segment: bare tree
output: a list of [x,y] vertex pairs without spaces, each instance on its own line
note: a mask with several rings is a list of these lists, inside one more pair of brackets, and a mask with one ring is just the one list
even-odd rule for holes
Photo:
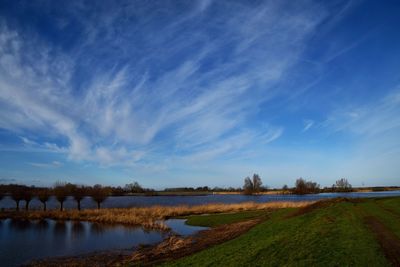
[[351,192],[352,190],[352,186],[348,181],[346,178],[342,178],[338,180],[337,180],[335,184],[334,186],[333,184],[333,188],[335,191],[344,192]]
[[57,182],[53,190],[55,196],[57,200],[60,204],[60,211],[64,210],[63,209],[63,204],[65,201],[68,195],[68,191],[66,187],[66,184],[62,182]]
[[244,180],[244,184],[243,188],[244,190],[244,194],[249,195],[251,195],[253,192],[253,183],[251,179],[249,178],[251,177],[246,177]]
[[80,212],[81,208],[81,201],[85,196],[87,192],[86,188],[83,186],[74,186],[71,192],[74,199],[77,203],[77,208]]
[[43,210],[46,211],[47,207],[47,201],[48,201],[50,197],[50,193],[49,189],[45,188],[40,190],[37,193],[38,198],[41,203],[43,204]]
[[245,178],[244,183],[243,190],[244,188],[244,194],[249,195],[260,192],[262,188],[262,181],[259,175],[258,174],[254,174],[252,178],[248,177]]
[[258,174],[254,174],[253,177],[253,192],[256,193],[260,192],[261,190],[262,182],[261,178]]
[[142,187],[138,182],[133,182],[135,183],[126,184],[125,186],[125,190],[130,193],[143,193],[145,191]]
[[109,189],[106,187],[101,186],[100,184],[95,184],[91,190],[90,195],[92,198],[97,204],[97,208],[100,209],[100,205],[109,195]]
[[319,193],[320,185],[315,182],[309,181],[304,180],[306,179],[300,178],[296,180],[294,192],[296,194],[306,194]]
[[295,194],[305,194],[307,193],[306,182],[303,178],[300,178],[296,180],[295,187]]
[[28,211],[29,209],[29,204],[33,197],[33,195],[32,190],[27,189],[29,190],[24,190],[23,195],[23,199],[25,202],[25,210]]
[[22,199],[23,201],[24,195],[24,193],[22,188],[20,187],[14,187],[11,192],[11,197],[16,203],[16,210],[19,211],[19,204]]

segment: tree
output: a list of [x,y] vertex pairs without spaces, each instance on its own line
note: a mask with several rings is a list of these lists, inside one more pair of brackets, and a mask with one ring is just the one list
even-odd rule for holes
[[244,194],[249,195],[260,192],[262,189],[262,181],[259,175],[258,174],[254,174],[252,178],[248,177],[245,178],[244,183],[243,190],[244,188]]
[[43,205],[43,210],[46,211],[47,207],[47,205],[46,204],[49,199],[50,195],[50,191],[46,188],[42,189],[37,192],[37,195],[39,200]]
[[253,177],[253,193],[257,193],[261,191],[262,182],[261,178],[258,174],[254,174]]
[[97,208],[100,209],[100,205],[109,195],[109,189],[100,185],[101,184],[95,184],[91,190],[90,197],[91,195],[92,199],[97,203]]
[[300,178],[296,180],[295,187],[295,194],[306,194],[307,191],[306,186],[306,181],[302,178]]
[[23,188],[17,186],[13,188],[12,189],[11,193],[11,197],[16,203],[16,210],[19,211],[19,204],[22,199],[23,201],[24,195]]
[[85,196],[87,192],[86,188],[83,186],[74,186],[73,188],[72,186],[71,192],[74,199],[77,203],[77,208],[80,212],[81,208],[81,201]]
[[337,180],[334,186],[333,186],[335,191],[344,192],[350,192],[352,191],[352,187],[351,185],[346,178],[342,178],[338,180]]
[[319,184],[316,183],[311,181],[306,181],[305,179],[301,178],[300,178],[296,180],[294,192],[296,194],[305,194],[318,193],[320,188]]
[[141,185],[137,182],[133,182],[135,183],[126,184],[125,186],[125,190],[130,193],[143,193],[144,191],[144,190]]
[[24,190],[23,195],[23,199],[25,202],[25,209],[27,212],[29,208],[29,204],[33,197],[32,191],[28,189],[29,190]]
[[253,192],[253,183],[251,179],[249,178],[251,177],[246,177],[244,180],[244,185],[243,187],[245,196],[246,195],[251,195]]
[[60,204],[60,211],[64,210],[63,209],[63,204],[65,201],[68,195],[68,191],[66,187],[66,184],[61,182],[57,182],[53,190],[55,196],[57,200]]

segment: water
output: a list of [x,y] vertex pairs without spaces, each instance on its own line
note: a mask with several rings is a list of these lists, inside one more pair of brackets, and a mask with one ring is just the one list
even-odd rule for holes
[[[213,195],[191,196],[132,196],[110,197],[101,205],[106,208],[124,207],[147,206],[158,205],[166,206],[179,205],[196,205],[212,203],[239,203],[252,201],[257,202],[284,201],[298,201],[315,200],[338,197],[360,198],[361,197],[379,197],[400,196],[400,191],[386,191],[382,192],[363,192],[341,193],[327,193],[303,195],[269,195],[247,196],[239,194],[227,195]],[[8,197],[6,197],[0,201],[0,208],[15,208],[15,202]],[[96,208],[96,203],[87,197],[81,202],[82,208]],[[70,196],[63,206],[68,209],[72,208],[76,208],[76,203]],[[42,205],[37,199],[33,199],[30,204],[30,208],[35,209],[41,209]],[[47,204],[49,209],[54,209],[58,208],[58,202],[52,197]],[[21,200],[20,207],[24,209],[24,201]]]
[[[114,250],[124,250],[131,249],[140,244],[154,244],[163,240],[165,233],[157,231],[146,231],[139,227],[130,227],[119,225],[109,225],[87,222],[45,220],[37,221],[27,221],[7,219],[5,220],[0,220],[0,266],[17,266],[33,259],[61,256],[68,256],[87,253],[95,251]],[[207,228],[189,226],[185,224],[185,220],[178,219],[166,220],[166,223],[173,231],[182,235],[190,235]]]

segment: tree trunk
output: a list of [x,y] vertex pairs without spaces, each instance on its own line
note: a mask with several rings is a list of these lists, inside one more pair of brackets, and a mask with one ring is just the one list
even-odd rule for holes
[[60,211],[64,210],[63,209],[63,202],[64,201],[60,202]]
[[43,204],[43,210],[46,211],[46,202],[42,202]]
[[29,209],[29,203],[31,202],[27,201],[26,200],[25,206],[25,210],[28,211]]
[[81,209],[81,205],[80,201],[81,203],[80,199],[78,202],[77,200],[77,206],[79,212]]
[[97,208],[100,209],[100,202],[98,200],[97,204]]
[[16,210],[19,211],[19,203],[20,201],[19,200],[15,200],[16,204]]

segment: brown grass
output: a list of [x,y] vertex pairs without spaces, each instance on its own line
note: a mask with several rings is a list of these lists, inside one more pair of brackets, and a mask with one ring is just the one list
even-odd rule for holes
[[168,227],[161,221],[167,218],[198,214],[223,213],[253,210],[292,208],[304,207],[314,202],[272,202],[262,203],[246,202],[248,203],[230,204],[209,204],[194,206],[163,206],[141,207],[129,208],[95,209],[91,209],[79,211],[75,210],[70,210],[60,211],[56,210],[46,211],[29,211],[11,212],[9,211],[0,213],[0,218],[7,218],[37,220],[43,219],[66,220],[88,221],[103,223],[139,225],[148,229],[153,229],[168,230]]

